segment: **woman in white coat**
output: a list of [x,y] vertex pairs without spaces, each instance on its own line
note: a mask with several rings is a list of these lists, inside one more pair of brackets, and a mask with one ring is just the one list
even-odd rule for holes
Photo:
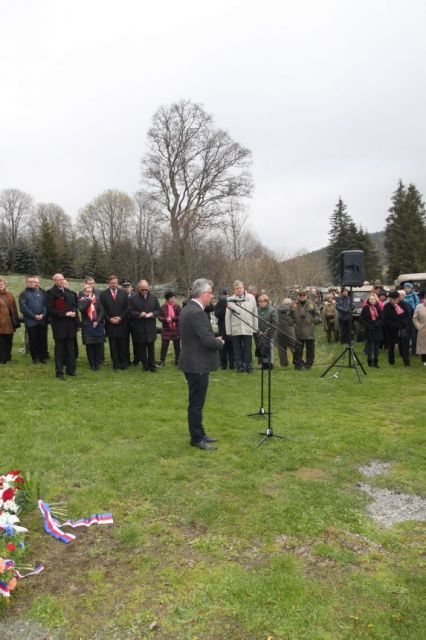
[[424,366],[426,366],[426,299],[424,298],[422,302],[416,306],[413,317],[413,323],[417,330],[416,354],[421,356],[422,361]]

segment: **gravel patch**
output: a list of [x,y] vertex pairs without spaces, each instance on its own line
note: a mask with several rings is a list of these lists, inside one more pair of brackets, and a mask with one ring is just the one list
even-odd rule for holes
[[34,621],[21,619],[9,620],[2,620],[0,621],[1,629],[1,640],[16,640],[20,638],[27,640],[59,640],[59,636],[48,630],[40,624]]
[[389,470],[392,464],[391,462],[382,462],[374,460],[367,466],[359,467],[359,471],[366,477],[373,477],[381,474]]
[[374,501],[367,506],[367,511],[376,522],[385,526],[390,527],[397,523],[407,521],[422,521],[426,520],[426,499],[415,494],[407,494],[380,488],[364,483],[359,483],[358,486],[370,496]]
[[[416,494],[407,494],[377,487],[364,483],[360,483],[356,485],[374,499],[367,507],[367,511],[376,523],[389,527],[397,523],[407,521],[422,521],[426,520],[426,499]],[[366,477],[371,478],[386,472],[390,469],[392,463],[374,460],[368,465],[363,467],[359,467],[359,471]]]

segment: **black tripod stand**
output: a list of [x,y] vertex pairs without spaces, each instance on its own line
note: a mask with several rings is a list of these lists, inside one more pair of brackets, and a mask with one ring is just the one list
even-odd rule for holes
[[[271,371],[271,360],[272,340],[266,336],[262,336],[261,341],[261,353],[267,354],[268,385],[267,400],[267,411],[262,414],[267,416],[267,426],[265,432],[260,432],[258,433],[264,437],[255,445],[258,447],[262,444],[269,438],[273,437],[283,439],[284,437],[273,433],[271,422],[271,414],[272,416],[271,407],[272,386]],[[262,363],[262,385],[263,381],[264,367]],[[250,415],[257,415],[255,414],[247,414]]]
[[[350,310],[349,323],[349,342],[345,349],[341,353],[327,368],[321,375],[321,378],[325,377],[328,372],[334,367],[341,368],[347,368],[354,369],[357,375],[359,385],[362,381],[359,371],[359,368],[366,376],[367,374],[353,346],[352,325],[352,286],[350,286],[350,292],[349,296],[350,302],[349,306]],[[348,363],[344,364],[346,353],[348,356]]]
[[[259,412],[247,414],[250,416],[267,417],[267,427],[265,432],[259,432],[263,437],[256,447],[260,446],[267,438],[274,437],[284,439],[283,436],[274,435],[271,424],[271,399],[272,391],[271,368],[271,360],[272,346],[274,342],[271,337],[267,336],[265,331],[265,334],[259,336],[259,340],[261,359],[264,360],[266,355],[268,373],[267,382],[267,408],[265,411],[264,402],[264,363],[262,363],[261,376],[261,404]],[[257,330],[250,323],[241,318],[241,314],[230,306],[227,307],[231,312],[239,317],[240,321],[255,330]],[[267,330],[279,331],[275,325],[263,319],[261,321]],[[289,345],[294,348],[297,342],[293,337],[282,331],[280,332],[285,335]],[[258,316],[247,309],[244,309],[238,301],[232,300],[235,305],[247,312],[253,317],[258,318]]]
[[[269,411],[265,411],[264,402],[264,384],[265,370],[262,365],[261,372],[260,397],[260,406],[259,411],[252,413],[248,413],[247,416],[252,417],[256,416],[259,417],[265,417],[269,415]],[[268,365],[268,393],[270,386],[269,380],[270,376],[270,369]]]

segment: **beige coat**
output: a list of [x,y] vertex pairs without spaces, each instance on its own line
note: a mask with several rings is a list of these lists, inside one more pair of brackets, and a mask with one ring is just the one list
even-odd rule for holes
[[426,354],[426,306],[422,303],[416,306],[413,317],[413,323],[418,331],[416,347],[416,354],[420,355],[422,354]]
[[[236,302],[232,301],[235,296],[230,296],[227,305],[225,318],[226,334],[230,336],[248,335],[252,335],[257,332],[258,328],[257,303],[255,297],[251,294],[246,292],[238,301],[238,297],[235,298]],[[230,308],[236,312],[233,314]]]

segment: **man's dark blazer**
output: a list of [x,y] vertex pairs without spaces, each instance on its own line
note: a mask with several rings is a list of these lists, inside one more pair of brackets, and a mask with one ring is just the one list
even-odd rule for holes
[[208,317],[200,305],[195,300],[190,300],[181,311],[179,319],[180,333],[182,344],[182,350],[179,359],[179,368],[186,373],[194,373],[203,374],[217,369],[219,365],[218,353],[223,347],[222,343],[216,339]]
[[[161,310],[159,302],[156,296],[149,292],[146,297],[138,292],[133,295],[129,300],[129,315],[131,319],[132,332],[133,342],[140,343],[150,343],[155,341],[156,337],[156,319],[160,316]],[[140,312],[153,313],[153,318],[140,318]]]
[[[52,288],[46,291],[46,304],[48,316],[52,327],[53,336],[55,340],[75,337],[77,332],[77,327],[78,311],[76,294],[68,289],[61,289],[55,285]],[[77,314],[75,318],[67,317],[65,313],[69,311],[73,311]]]
[[[106,325],[106,334],[108,337],[125,338],[128,336],[129,330],[127,319],[128,315],[128,295],[121,289],[117,289],[117,294],[115,302],[112,297],[111,290],[108,288],[101,292],[100,297],[100,302],[104,313]],[[110,319],[116,316],[121,317],[122,321],[118,324],[111,324]]]

